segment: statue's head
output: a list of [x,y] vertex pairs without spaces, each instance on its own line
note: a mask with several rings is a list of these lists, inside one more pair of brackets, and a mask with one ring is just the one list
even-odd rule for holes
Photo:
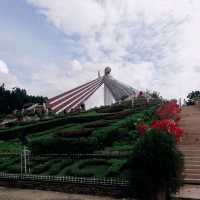
[[110,74],[111,72],[111,68],[107,66],[105,69],[105,74],[106,76]]

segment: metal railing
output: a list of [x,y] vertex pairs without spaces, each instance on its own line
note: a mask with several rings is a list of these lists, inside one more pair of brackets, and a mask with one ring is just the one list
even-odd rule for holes
[[53,182],[64,183],[79,184],[96,185],[109,186],[128,187],[129,183],[126,179],[116,178],[106,178],[88,177],[82,177],[64,176],[50,176],[36,175],[18,174],[12,174],[1,172],[0,173],[0,180],[6,180],[25,181],[30,181],[37,182],[35,181]]

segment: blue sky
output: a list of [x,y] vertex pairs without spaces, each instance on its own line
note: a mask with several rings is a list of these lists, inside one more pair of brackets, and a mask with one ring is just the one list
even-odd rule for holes
[[164,97],[184,97],[190,90],[199,89],[200,85],[199,75],[200,71],[200,58],[198,54],[200,50],[200,25],[199,27],[200,16],[199,12],[200,6],[200,0],[155,0],[155,5],[147,0],[102,0],[100,1],[94,0],[3,0],[0,3],[0,83],[4,82],[7,86],[11,88],[15,86],[23,87],[33,94],[45,95],[50,97],[87,81],[96,77],[98,69],[103,71],[104,67],[108,65],[112,67],[112,74],[121,81],[130,85],[140,90],[150,89],[159,91]]

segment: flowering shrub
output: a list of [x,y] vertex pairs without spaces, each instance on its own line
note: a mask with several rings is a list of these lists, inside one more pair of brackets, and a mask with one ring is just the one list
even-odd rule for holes
[[148,124],[147,126],[144,122],[140,123],[139,123],[137,127],[138,132],[142,135],[144,135],[147,131],[149,127],[148,128]]
[[159,133],[166,133],[171,135],[175,137],[177,142],[179,141],[183,134],[183,130],[179,127],[178,126],[176,122],[178,122],[180,119],[180,115],[179,115],[181,110],[179,106],[177,104],[174,100],[167,103],[160,106],[160,107],[156,112],[156,113],[160,120],[156,120],[152,123],[151,127],[149,127],[143,122],[138,123],[137,128],[137,129],[140,134],[140,135],[144,135],[148,130],[149,128],[154,129]]
[[[183,160],[183,156],[180,151],[176,147],[175,140],[168,134],[160,134],[154,129],[149,129],[148,134],[144,134],[144,136],[137,140],[133,148],[130,162],[130,175],[129,177],[131,185],[131,190],[133,197],[143,200],[156,200],[161,199],[159,194],[170,195],[170,193],[176,192],[179,188],[182,182]],[[164,196],[162,199],[165,200]]]
[[[163,120],[157,120],[153,121],[152,126],[151,124],[151,129],[153,129],[157,130],[158,133],[166,133],[171,135],[175,137],[177,142],[179,141],[183,134],[183,130],[179,127],[177,125],[174,121],[174,120],[169,119],[165,119]],[[143,135],[148,131],[149,127],[144,123],[140,123],[137,127],[137,129],[141,136],[142,135]]]
[[178,121],[180,120],[180,116],[179,115],[181,111],[180,107],[177,104],[175,100],[173,100],[160,106],[156,113],[159,118],[162,119],[175,119],[173,120]]
[[174,120],[169,119],[165,119],[163,120],[156,120],[153,122],[151,127],[154,129],[158,130],[160,132],[166,132],[174,136],[175,136],[175,137],[178,142],[183,134],[183,130],[179,127],[177,125]]
[[151,200],[166,199],[166,196],[170,196],[171,192],[176,192],[179,188],[182,182],[183,163],[183,156],[181,152],[177,149],[176,144],[180,139],[183,134],[183,130],[179,127],[176,122],[181,119],[179,115],[181,110],[175,101],[171,101],[159,107],[156,113],[159,120],[154,120],[150,126],[144,123],[144,121],[139,121],[136,126],[139,133],[142,137],[136,141],[136,144],[134,145],[133,152],[130,163],[130,182],[133,189],[132,190],[133,196],[141,199],[142,200]]

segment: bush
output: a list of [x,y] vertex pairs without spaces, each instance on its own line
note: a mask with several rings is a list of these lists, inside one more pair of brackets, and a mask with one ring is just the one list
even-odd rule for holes
[[99,109],[96,110],[97,113],[113,113],[122,111],[124,109],[123,106],[117,105],[119,106],[109,106]]
[[106,176],[109,177],[115,177],[120,175],[123,169],[127,162],[126,160],[117,160],[111,159],[113,160],[109,160],[108,163],[112,164],[111,165],[107,171]]
[[79,138],[66,139],[64,138],[45,138],[47,139],[39,140],[41,139],[33,140],[29,143],[29,147],[33,154],[39,154],[58,153],[90,153],[94,151],[96,149],[97,145],[95,139]]
[[[43,131],[60,126],[64,125],[68,123],[84,123],[99,120],[100,117],[98,116],[74,116],[76,117],[71,117],[65,118],[67,117],[61,118],[57,118],[52,120],[44,121],[40,121],[34,124],[30,124],[22,127],[16,127],[9,129],[4,130],[0,130],[0,140],[7,140],[19,138],[21,134],[23,134],[27,135]],[[101,119],[105,118],[104,117],[102,114]]]
[[87,128],[83,128],[79,130],[75,130],[60,132],[56,133],[57,136],[64,137],[72,137],[70,138],[75,137],[86,137],[92,134],[92,133],[94,129],[90,128],[91,129]]
[[130,179],[132,191],[133,195],[142,199],[147,200],[149,199],[156,200],[155,195],[165,189],[168,195],[172,192],[176,192],[179,187],[180,187],[182,178],[181,179],[181,175],[183,168],[183,157],[181,153],[176,149],[176,144],[175,139],[171,135],[159,133],[152,129],[137,141],[133,149],[133,152],[130,163]]
[[52,165],[51,167],[47,172],[48,175],[58,175],[62,169],[72,164],[74,162],[71,160],[61,160],[63,161],[59,160],[58,159],[58,163]]
[[47,171],[55,161],[53,160],[51,160],[49,161],[38,165],[33,168],[33,172],[31,173],[36,174],[40,174]]
[[117,112],[109,115],[104,118],[110,120],[116,119],[120,119],[128,116],[132,114],[132,111],[130,110],[124,110],[126,111]]
[[96,121],[89,123],[84,126],[84,128],[94,128],[105,127],[109,125],[109,122],[103,120],[100,120]]

